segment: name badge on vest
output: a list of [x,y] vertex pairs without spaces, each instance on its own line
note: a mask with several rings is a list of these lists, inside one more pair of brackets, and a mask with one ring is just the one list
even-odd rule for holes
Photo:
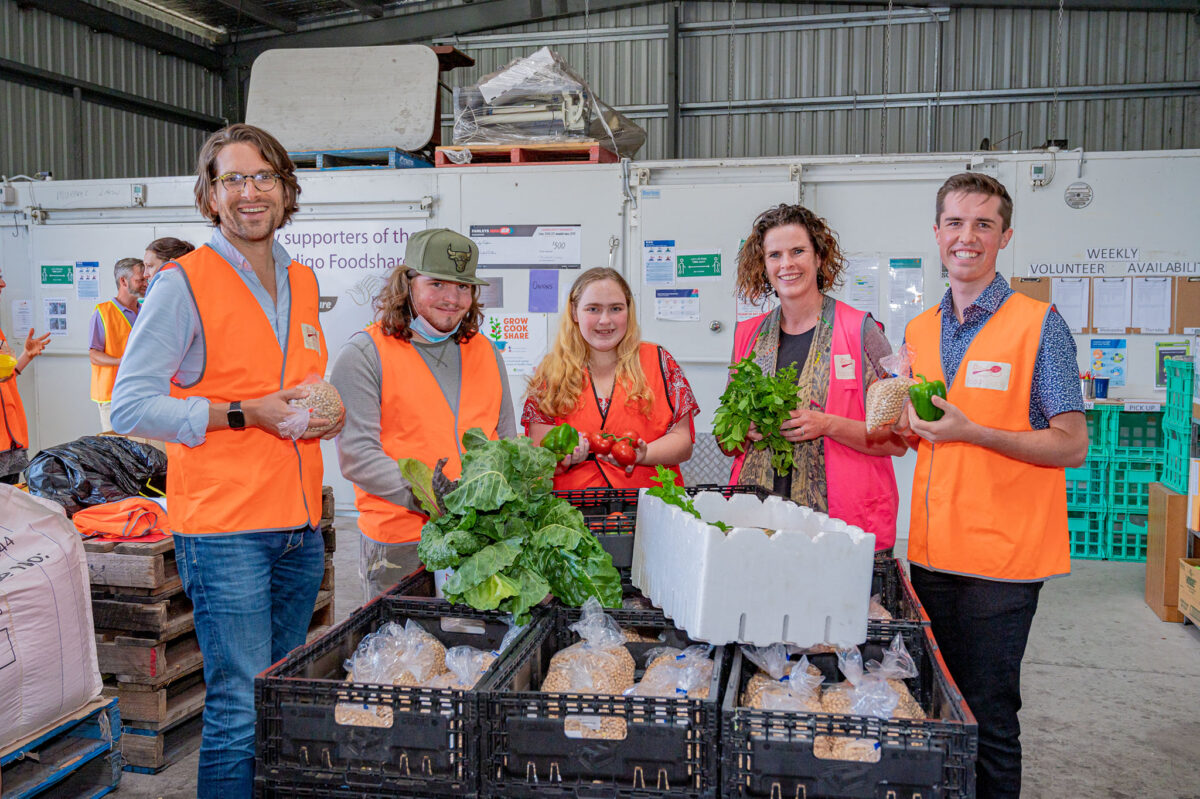
[[1004,391],[1008,389],[1012,365],[1008,363],[985,361],[969,361],[966,366],[967,371],[965,384],[967,388],[977,388]]
[[302,322],[301,327],[304,345],[308,349],[319,352],[320,350],[320,335],[318,330],[315,326]]
[[848,354],[836,354],[834,357],[834,375],[835,379],[844,380],[851,380],[855,379],[855,366],[853,357]]

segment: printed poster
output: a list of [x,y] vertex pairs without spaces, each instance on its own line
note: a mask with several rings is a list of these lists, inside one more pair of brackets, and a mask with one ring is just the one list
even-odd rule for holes
[[68,332],[67,297],[43,298],[43,305],[45,325],[45,330],[55,337],[66,336]]
[[1176,340],[1174,341],[1159,341],[1155,342],[1156,388],[1166,388],[1167,380],[1165,366],[1165,360],[1169,358],[1176,358],[1191,359],[1190,341],[1184,340]]
[[491,269],[580,268],[582,263],[581,248],[581,225],[470,225],[469,236],[479,247],[479,269]]
[[100,281],[100,266],[98,262],[85,262],[81,261],[75,263],[76,283],[76,298],[81,301],[98,300],[100,295],[99,289]]
[[644,240],[642,254],[644,281],[645,286],[673,286],[675,282],[675,240]]
[[531,376],[547,352],[547,338],[548,318],[546,314],[502,315],[485,314],[481,330],[500,349],[509,375]]
[[1092,357],[1091,370],[1093,378],[1108,378],[1111,386],[1124,386],[1126,382],[1127,363],[1126,358],[1126,339],[1091,339],[1091,353]]
[[844,280],[844,302],[858,310],[869,313],[873,316],[878,313],[879,297],[879,259],[872,257],[848,257],[846,261],[846,268]]
[[722,253],[718,251],[713,252],[707,251],[675,250],[676,280],[720,280],[722,273]]
[[655,289],[655,319],[666,321],[700,321],[700,305],[699,290],[694,288],[688,289]]

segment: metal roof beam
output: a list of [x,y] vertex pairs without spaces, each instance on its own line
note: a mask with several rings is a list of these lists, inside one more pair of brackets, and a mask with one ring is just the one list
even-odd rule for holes
[[224,119],[153,100],[33,67],[0,57],[0,79],[67,96],[76,96],[76,89],[83,101],[89,102],[177,124],[208,131],[216,130],[224,126]]
[[[1066,11],[1127,11],[1150,12],[1200,12],[1200,0],[1154,0],[1150,2],[1134,0],[1070,0],[1066,5]],[[980,8],[997,10],[1018,8],[1058,10],[1060,0],[904,0],[896,5],[909,7],[946,6],[953,8]],[[826,5],[888,6],[887,0],[825,0]],[[779,2],[779,0],[743,0],[747,2]],[[783,0],[783,2],[803,2],[806,0]]]
[[380,19],[319,28],[291,34],[241,39],[235,47],[226,46],[223,52],[240,64],[250,64],[260,54],[268,49],[380,45],[430,41],[435,38],[580,15],[587,11],[592,14],[610,10],[645,5],[631,0],[479,0],[446,7],[385,17]]
[[367,0],[340,0],[341,3],[370,16],[376,19],[383,17],[384,9],[380,3]]
[[262,24],[288,34],[294,34],[298,29],[298,25],[295,21],[281,15],[252,0],[214,0],[220,5],[238,12]]
[[160,53],[171,55],[202,66],[210,70],[220,70],[224,63],[219,52],[112,12],[84,2],[73,2],[69,0],[18,0],[18,7],[35,9],[88,27],[93,30],[113,35],[152,49]]

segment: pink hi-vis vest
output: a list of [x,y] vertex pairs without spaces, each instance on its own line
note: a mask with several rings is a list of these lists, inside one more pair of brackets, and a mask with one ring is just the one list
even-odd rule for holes
[[[824,436],[823,440],[828,497],[828,514],[876,535],[876,551],[891,548],[895,542],[898,505],[898,491],[890,456],[875,456],[859,452]],[[865,394],[863,390],[863,369],[862,331],[867,314],[837,300],[834,318],[828,394],[825,413],[865,422]],[[735,332],[734,363],[752,353],[755,341],[768,313],[737,324]],[[734,461],[730,479],[730,485],[737,485],[745,455],[740,453]]]

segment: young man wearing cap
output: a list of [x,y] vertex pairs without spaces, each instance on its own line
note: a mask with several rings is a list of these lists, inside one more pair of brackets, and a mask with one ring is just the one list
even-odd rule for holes
[[365,601],[385,590],[421,565],[415,550],[426,518],[396,460],[413,457],[433,468],[439,459],[448,458],[443,472],[453,479],[460,475],[461,438],[468,429],[479,427],[493,440],[517,435],[505,364],[498,350],[478,331],[483,318],[477,287],[488,283],[475,275],[479,250],[471,240],[446,228],[418,232],[408,239],[404,264],[395,268],[375,302],[377,321],[345,343],[334,364],[331,379],[344,399],[347,423],[337,443],[341,473],[355,485],[360,531],[360,569]]

